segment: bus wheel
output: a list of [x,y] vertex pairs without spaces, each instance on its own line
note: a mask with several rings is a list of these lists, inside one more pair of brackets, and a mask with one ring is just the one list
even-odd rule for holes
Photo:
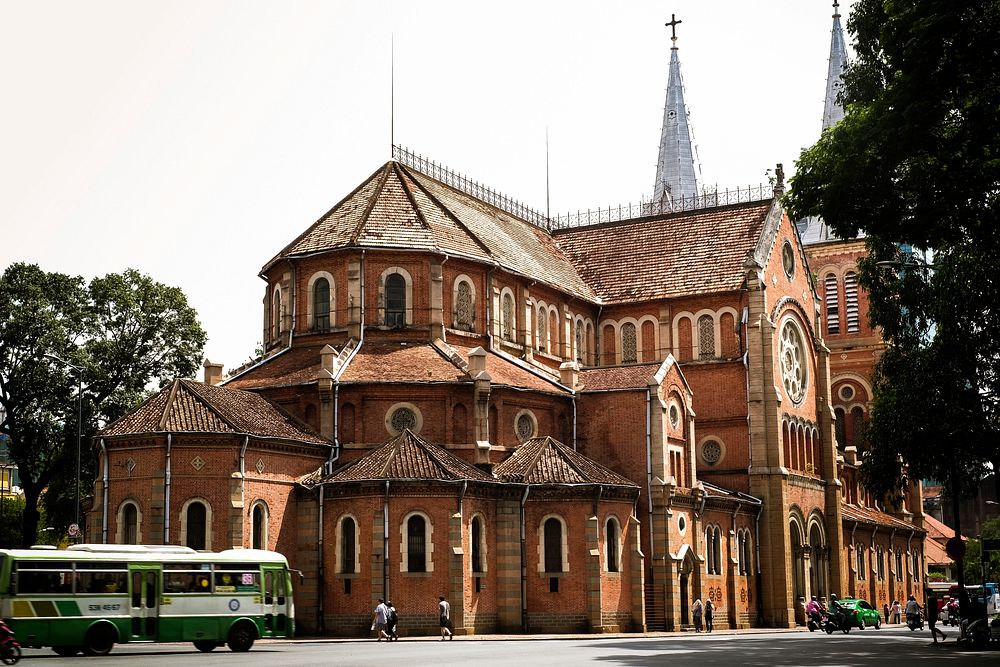
[[86,655],[93,656],[103,656],[110,653],[115,643],[115,635],[113,626],[108,623],[101,623],[90,628],[86,635],[83,650]]
[[249,650],[252,646],[256,637],[255,628],[249,623],[244,621],[236,624],[230,630],[227,644],[230,649],[235,652],[244,652]]
[[199,651],[204,652],[211,652],[219,645],[216,641],[199,640],[194,640],[194,645]]
[[53,651],[58,655],[64,657],[71,657],[75,655],[80,652],[80,647],[76,646],[54,646]]

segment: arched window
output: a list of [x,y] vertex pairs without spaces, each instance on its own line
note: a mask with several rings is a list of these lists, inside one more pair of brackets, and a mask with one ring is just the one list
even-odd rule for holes
[[514,341],[516,325],[515,322],[515,309],[513,296],[508,293],[504,293],[502,300],[502,312],[501,316],[502,334],[502,338],[507,341]]
[[637,333],[635,323],[627,322],[621,325],[621,338],[622,342],[621,355],[621,359],[622,363],[633,363],[637,362]]
[[547,319],[544,308],[539,308],[537,311],[537,327],[536,344],[535,346],[536,350],[543,352],[548,352]]
[[864,444],[864,412],[862,408],[857,406],[851,410],[851,414],[853,434],[853,443],[860,451]]
[[341,422],[339,425],[341,443],[355,442],[355,408],[353,404],[349,403],[345,403],[341,408]]
[[476,516],[472,518],[470,539],[471,547],[471,568],[473,573],[481,573],[486,571],[485,560],[485,538],[484,523],[481,516]]
[[190,503],[186,510],[186,535],[185,546],[197,550],[205,550],[207,546],[207,510],[205,504],[201,502],[196,501]]
[[353,517],[346,516],[340,521],[338,557],[339,563],[337,569],[338,573],[348,574],[357,572],[357,536],[356,523]]
[[859,309],[858,300],[857,277],[854,272],[848,272],[845,276],[844,281],[846,321],[846,328],[848,333],[857,333],[859,330]]
[[455,324],[456,328],[466,331],[472,331],[474,323],[474,304],[472,286],[467,280],[462,280],[457,283],[455,294]]
[[584,362],[584,329],[582,321],[578,320],[575,323],[575,358],[578,363],[583,364]]
[[544,570],[548,573],[554,573],[563,572],[563,556],[562,549],[563,545],[562,522],[558,519],[554,517],[549,517],[544,524]]
[[824,281],[824,295],[826,307],[826,312],[827,334],[840,334],[839,304],[838,285],[837,277],[832,273],[825,276]]
[[846,414],[844,408],[837,407],[835,410],[835,433],[836,443],[838,447],[842,448],[847,445],[846,438],[846,423],[845,425]]
[[405,279],[401,274],[393,273],[385,277],[385,325],[390,327],[399,328],[405,326],[406,320],[406,284]]
[[467,410],[463,404],[458,403],[453,407],[452,418],[452,441],[456,443],[466,443],[468,440],[468,425]]
[[620,572],[620,547],[621,531],[617,518],[611,517],[606,521],[605,548],[605,561],[606,571],[611,572]]
[[423,516],[419,515],[412,515],[407,521],[407,572],[427,572],[426,547],[426,522]]
[[139,544],[139,518],[138,507],[133,503],[129,502],[124,505],[122,511],[122,544]]
[[283,315],[281,290],[279,286],[275,286],[273,293],[272,304],[272,338],[277,340],[282,330],[282,315]]
[[699,356],[699,360],[711,359],[715,357],[715,327],[714,318],[710,315],[705,314],[698,318],[698,334]]
[[861,580],[865,580],[865,547],[862,545],[856,545],[856,563],[857,579]]
[[327,331],[330,327],[330,282],[325,278],[318,278],[313,285],[313,328],[317,331]]
[[268,549],[268,523],[269,515],[267,507],[263,502],[258,502],[254,504],[252,511],[252,533],[251,540],[252,548],[257,549]]
[[705,550],[706,572],[708,574],[713,574],[715,569],[714,558],[714,532],[711,526],[706,528],[705,535]]
[[615,350],[615,329],[613,325],[607,324],[602,329],[601,354],[600,364],[606,366],[613,365],[616,363]]

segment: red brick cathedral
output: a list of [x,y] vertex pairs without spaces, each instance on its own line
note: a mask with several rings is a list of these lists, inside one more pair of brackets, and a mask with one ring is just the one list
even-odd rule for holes
[[220,367],[206,362],[206,383],[180,379],[104,431],[96,441],[101,469],[87,523],[91,542],[184,544],[201,549],[240,547],[278,549],[305,575],[295,594],[299,631],[364,636],[377,598],[393,599],[407,633],[435,632],[438,595],[449,598],[457,633],[680,630],[690,625],[693,600],[714,601],[716,627],[788,626],[801,621],[800,597],[854,594],[880,605],[919,589],[924,571],[922,513],[917,486],[897,505],[867,495],[854,476],[864,451],[861,433],[871,395],[870,372],[882,342],[866,324],[864,299],[853,276],[864,243],[821,237],[822,221],[790,222],[774,192],[708,193],[698,190],[674,38],[654,199],[628,210],[605,211],[600,219],[551,220],[402,150],[263,266],[265,355],[222,381]]

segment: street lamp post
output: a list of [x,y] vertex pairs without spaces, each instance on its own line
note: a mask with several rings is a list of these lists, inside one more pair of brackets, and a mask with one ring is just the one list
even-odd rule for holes
[[51,354],[46,354],[45,357],[61,364],[76,371],[78,378],[78,408],[77,431],[76,472],[75,497],[75,519],[74,524],[79,531],[80,523],[80,488],[81,466],[82,421],[82,390],[83,368],[71,363]]

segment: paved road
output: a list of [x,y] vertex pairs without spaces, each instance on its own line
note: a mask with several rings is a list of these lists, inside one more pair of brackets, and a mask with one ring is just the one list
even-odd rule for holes
[[235,654],[223,648],[209,654],[198,653],[191,645],[172,644],[116,646],[112,654],[104,658],[60,658],[47,649],[25,651],[25,657],[35,664],[134,667],[162,667],[214,665],[239,665],[243,667],[315,667],[332,664],[354,666],[480,665],[561,666],[587,663],[627,667],[653,665],[696,665],[700,667],[751,665],[806,665],[813,667],[832,665],[852,665],[921,664],[1000,665],[1000,647],[987,651],[975,651],[957,646],[952,631],[944,645],[933,646],[928,631],[912,633],[902,627],[831,635],[794,631],[701,635],[682,634],[603,637],[592,636],[511,638],[460,638],[446,643],[433,638],[408,639],[393,643],[364,641],[308,640],[258,642],[249,653]]

